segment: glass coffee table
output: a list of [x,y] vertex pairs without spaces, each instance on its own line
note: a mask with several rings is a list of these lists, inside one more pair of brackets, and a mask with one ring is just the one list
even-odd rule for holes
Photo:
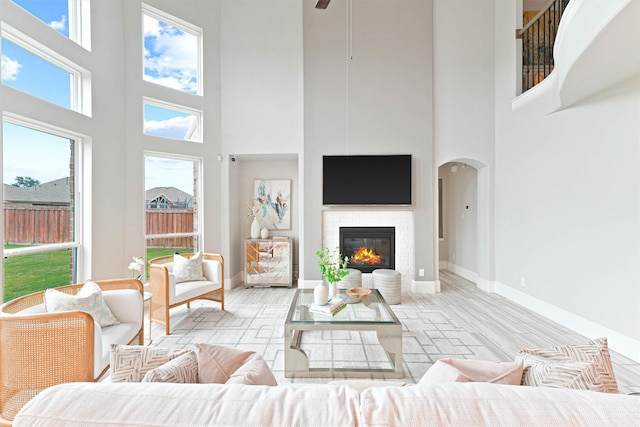
[[[311,313],[308,308],[313,302],[313,289],[298,289],[294,296],[285,321],[284,330],[284,348],[285,377],[388,378],[402,378],[404,374],[402,364],[402,325],[377,289],[372,289],[371,294],[356,303],[349,304],[334,316]],[[301,347],[302,333],[306,331],[375,331],[379,343],[384,350],[392,368],[367,368],[309,367],[309,357]],[[344,290],[339,290],[338,296],[345,300],[349,299]]]

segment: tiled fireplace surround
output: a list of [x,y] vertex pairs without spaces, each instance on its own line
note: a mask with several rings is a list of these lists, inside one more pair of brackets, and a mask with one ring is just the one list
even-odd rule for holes
[[[413,212],[408,210],[372,210],[324,210],[322,220],[322,236],[323,246],[329,248],[339,247],[339,227],[395,227],[395,249],[396,253],[395,270],[401,273],[402,279],[402,291],[411,291],[412,276],[414,261],[414,225]],[[371,288],[371,273],[362,273],[363,286]]]

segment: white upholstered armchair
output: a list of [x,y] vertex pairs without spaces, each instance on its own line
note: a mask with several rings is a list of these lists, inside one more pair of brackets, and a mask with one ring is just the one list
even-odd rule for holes
[[199,299],[204,299],[219,302],[224,311],[224,260],[221,254],[197,253],[165,256],[156,258],[149,261],[149,290],[153,295],[150,301],[150,309],[149,313],[151,321],[165,325],[165,334],[170,335],[170,309],[186,303],[190,308],[190,302]]
[[[88,312],[76,310],[51,312],[45,306],[45,291],[36,292],[7,302],[0,306],[0,426],[9,426],[18,410],[41,391],[52,385],[70,382],[88,382],[100,380],[109,369],[111,343],[128,344],[143,344],[143,284],[137,279],[114,279],[95,282],[101,290],[103,297],[117,323],[104,327]],[[83,283],[54,288],[58,292],[75,296],[84,287]]]

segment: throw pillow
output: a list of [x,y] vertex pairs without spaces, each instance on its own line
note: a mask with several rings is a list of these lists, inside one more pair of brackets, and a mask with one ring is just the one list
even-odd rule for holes
[[523,362],[498,362],[478,360],[456,359],[449,358],[437,360],[432,367],[428,369],[419,382],[419,384],[427,384],[453,382],[482,382],[515,385],[520,385],[522,377],[523,367]]
[[194,281],[207,280],[203,273],[202,260],[202,255],[199,251],[190,258],[184,257],[178,254],[174,254],[173,270],[172,272],[176,279],[176,283],[179,283],[189,281]]
[[559,388],[564,388],[605,392],[606,390],[594,363],[585,361],[568,361],[549,359],[523,353],[519,353],[517,358],[524,362],[524,373],[522,379],[522,385],[529,386],[539,386]]
[[252,351],[246,351],[224,346],[201,343],[195,345],[198,360],[199,370],[199,379],[200,383],[236,383],[254,385],[263,385],[276,386],[277,382],[272,372],[262,357],[262,356]]
[[47,312],[76,311],[81,311],[89,313],[93,318],[102,327],[118,324],[119,322],[112,313],[103,297],[101,288],[95,282],[87,281],[75,295],[65,293],[52,288],[46,289],[44,293],[45,308]]
[[[526,359],[528,355],[539,356],[537,357],[558,361],[579,361],[593,363],[606,392],[611,393],[618,393],[618,388],[608,348],[607,337],[601,337],[584,344],[558,346],[540,349],[526,349],[519,352],[520,358],[524,360],[526,372],[527,364]],[[532,359],[530,363],[534,363],[536,359]]]
[[141,382],[156,382],[179,383],[198,383],[198,361],[195,352],[190,351],[165,363],[159,367],[148,371],[143,378]]
[[126,345],[116,344],[111,344],[110,362],[111,378],[111,382],[141,382],[147,372],[163,365],[171,360],[189,352],[189,349],[177,350],[167,348]]

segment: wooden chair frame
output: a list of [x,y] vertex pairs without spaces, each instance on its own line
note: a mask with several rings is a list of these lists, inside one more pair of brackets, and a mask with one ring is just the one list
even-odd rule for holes
[[[108,370],[108,366],[96,376],[94,372],[94,319],[88,313],[79,311],[29,314],[21,315],[21,311],[44,303],[44,290],[6,302],[0,308],[0,426],[11,426],[13,418],[28,401],[45,388],[57,384],[71,382],[91,382],[100,380]],[[104,291],[110,290],[133,289],[143,294],[143,285],[138,279],[113,279],[94,282]],[[142,310],[141,327],[129,344],[137,343],[142,345],[144,341],[144,310]],[[56,288],[59,291],[75,295],[84,284],[75,284]]]
[[[168,269],[164,264],[173,262],[174,256],[172,255],[159,257],[149,260],[149,290],[153,295],[149,303],[149,311],[150,321],[165,325],[165,335],[170,335],[170,309],[186,304],[190,309],[190,302],[195,300],[202,299],[213,301],[221,304],[221,310],[224,310],[224,258],[221,254],[202,253],[202,260],[214,260],[220,262],[221,266],[221,279],[220,288],[191,298],[170,304],[169,285],[169,273]],[[186,258],[190,258],[195,254],[179,254]]]

